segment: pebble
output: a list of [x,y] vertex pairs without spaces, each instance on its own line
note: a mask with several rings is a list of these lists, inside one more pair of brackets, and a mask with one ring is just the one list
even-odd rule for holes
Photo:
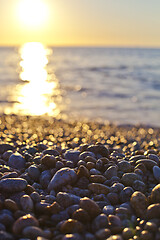
[[70,206],[74,204],[79,204],[80,200],[80,197],[73,194],[62,192],[58,192],[58,193],[56,197],[57,202],[62,206],[65,208]]
[[97,240],[101,240],[108,239],[109,236],[110,238],[111,232],[108,228],[106,228],[98,230],[95,234]]
[[45,188],[47,188],[51,180],[52,176],[50,170],[46,170],[42,171],[39,179],[40,185],[40,187]]
[[115,208],[111,205],[106,205],[108,206],[104,206],[102,211],[104,211],[102,212],[108,216],[109,215],[113,215]]
[[24,228],[22,232],[22,234],[25,238],[32,239],[33,239],[33,240],[39,236],[44,237],[45,237],[45,235],[43,231],[39,227],[33,226],[28,226]]
[[107,179],[111,179],[113,176],[117,176],[117,167],[115,166],[110,166],[105,172],[104,174]]
[[100,208],[97,204],[97,203],[90,199],[86,197],[80,199],[80,204],[79,204],[81,208],[85,210],[87,213],[88,211],[89,216],[92,218],[94,218],[101,213],[101,209]]
[[157,166],[157,164],[154,160],[146,159],[142,159],[137,161],[136,162],[137,165],[142,163],[143,164],[144,164],[147,169],[151,171],[154,166]]
[[73,183],[77,180],[77,176],[74,170],[66,167],[67,168],[63,168],[59,170],[58,170],[51,180],[49,184],[48,189],[50,192],[52,189],[56,189],[68,184]]
[[126,186],[132,186],[132,184],[133,184],[135,180],[139,180],[139,176],[137,174],[133,173],[127,173],[123,174],[121,181],[122,181],[122,183]]
[[92,191],[93,193],[98,194],[108,194],[110,192],[110,188],[109,187],[99,183],[92,183],[88,185],[88,189]]
[[151,219],[158,218],[160,219],[160,203],[158,203],[150,205],[147,209],[147,219]]
[[86,157],[91,157],[96,158],[95,154],[93,152],[87,151],[82,152],[79,156],[79,160],[85,160]]
[[22,234],[20,233],[24,230],[23,229],[29,226],[33,226],[38,227],[39,225],[38,220],[36,218],[29,214],[25,215],[19,218],[14,222],[13,227],[13,233],[17,235]]
[[145,216],[147,205],[147,201],[146,196],[142,193],[137,191],[133,193],[130,200],[131,205],[135,211],[137,215],[138,216],[143,217],[141,216]]
[[156,166],[154,166],[153,169],[153,174],[156,180],[160,183],[160,167]]
[[42,157],[40,161],[42,162],[40,163],[44,165],[48,168],[54,168],[56,164],[56,158],[54,156],[50,155],[47,155],[46,153],[46,155]]
[[12,154],[9,158],[8,163],[9,166],[15,169],[21,170],[21,169],[25,168],[25,164],[26,162],[24,158],[21,154],[17,153]]
[[2,154],[7,151],[9,150],[13,150],[14,148],[12,145],[4,143],[0,144],[0,154]]
[[28,174],[34,181],[38,181],[40,177],[40,172],[36,165],[31,165],[28,169]]
[[128,173],[131,172],[132,168],[131,164],[130,163],[130,162],[124,160],[120,160],[122,161],[118,162],[117,167],[118,165],[118,170],[124,172],[124,173]]
[[146,186],[143,182],[139,180],[135,180],[132,185],[132,186],[135,191],[139,191],[143,193],[147,192],[146,191]]
[[64,155],[64,158],[71,161],[75,164],[77,164],[77,163],[79,160],[79,156],[81,152],[79,151],[67,150]]
[[103,175],[91,175],[90,177],[90,181],[94,183],[104,183],[106,179]]
[[34,205],[32,200],[30,196],[28,195],[23,195],[20,199],[21,208],[22,208],[24,212],[29,213],[33,211]]
[[25,179],[19,178],[6,178],[8,179],[4,179],[0,180],[0,190],[2,190],[2,191],[11,193],[14,192],[19,192],[23,191],[26,187],[27,185],[27,181]]
[[69,219],[65,221],[64,221],[61,226],[60,229],[61,232],[65,234],[68,233],[82,233],[84,231],[84,227],[83,227],[82,223],[81,223],[78,221],[74,219]]
[[94,220],[92,223],[92,231],[95,232],[99,230],[100,229],[107,228],[108,224],[108,220],[106,215],[102,213],[103,214],[98,215]]
[[154,203],[160,203],[160,184],[156,185],[152,190],[151,195],[151,201]]

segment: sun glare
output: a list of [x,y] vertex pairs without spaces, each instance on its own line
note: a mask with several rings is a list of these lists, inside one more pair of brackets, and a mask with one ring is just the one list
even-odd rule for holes
[[20,19],[22,23],[29,27],[41,26],[46,22],[48,15],[48,7],[46,3],[42,0],[20,0],[19,6],[18,9],[18,14]]

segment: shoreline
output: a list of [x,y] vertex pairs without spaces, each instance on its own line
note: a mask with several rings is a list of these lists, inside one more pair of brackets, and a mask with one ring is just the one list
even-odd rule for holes
[[160,129],[142,125],[133,125],[117,126],[111,123],[107,124],[90,121],[60,120],[49,117],[6,115],[0,115],[0,235],[0,239],[14,240],[18,238],[44,240],[48,239],[55,240],[114,240],[139,239],[160,240],[160,235]]

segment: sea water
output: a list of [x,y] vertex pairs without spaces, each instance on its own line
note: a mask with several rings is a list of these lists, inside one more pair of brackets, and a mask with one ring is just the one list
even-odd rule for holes
[[35,52],[37,57],[33,56],[33,50],[28,50],[25,58],[18,47],[0,47],[0,112],[7,114],[15,114],[40,115],[47,114],[56,117],[64,116],[70,119],[83,119],[108,121],[120,124],[145,124],[153,126],[160,126],[160,49],[138,48],[119,48],[97,47],[51,47],[47,48],[46,58],[38,53],[39,51]]

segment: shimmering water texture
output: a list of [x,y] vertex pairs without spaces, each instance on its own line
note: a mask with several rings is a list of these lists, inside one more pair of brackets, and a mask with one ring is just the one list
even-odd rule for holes
[[34,115],[41,115],[46,114],[57,117],[65,116],[71,119],[80,118],[88,118],[92,120],[98,119],[107,120],[122,124],[131,123],[133,124],[138,123],[160,126],[160,49],[112,48],[52,48],[45,48],[41,43],[28,43],[20,48],[0,48],[0,90],[1,112],[10,113]]

